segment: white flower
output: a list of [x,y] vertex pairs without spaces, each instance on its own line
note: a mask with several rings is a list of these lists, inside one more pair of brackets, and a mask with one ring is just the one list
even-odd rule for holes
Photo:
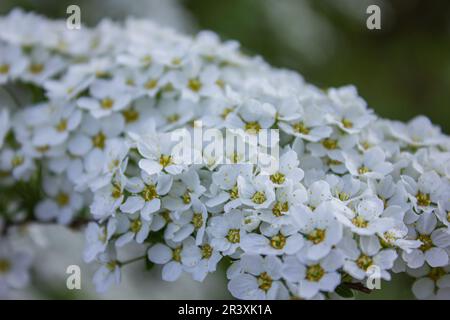
[[32,258],[30,254],[24,251],[14,250],[11,243],[3,237],[0,241],[0,296],[6,296],[6,295],[10,289],[20,289],[25,287],[29,283],[30,277],[29,270],[32,262]]
[[[205,242],[197,246],[193,244],[185,246],[183,250],[188,256],[197,256],[200,252],[201,258],[195,266],[190,267],[186,266],[185,268],[186,272],[190,273],[194,280],[202,282],[206,277],[210,273],[216,271],[217,263],[223,258],[219,251],[214,249],[209,242]],[[190,251],[194,251],[191,254]]]
[[341,276],[336,270],[340,268],[343,263],[343,259],[342,255],[339,251],[333,250],[323,259],[314,261],[305,259],[299,255],[295,256],[286,256],[284,259],[284,263],[281,271],[284,279],[298,284],[297,291],[295,294],[302,298],[310,299],[317,295],[320,292],[333,292],[340,282]]
[[443,138],[439,128],[432,125],[429,119],[423,116],[418,116],[406,124],[395,122],[390,122],[390,130],[392,134],[397,138],[412,146],[418,147],[423,146],[429,146],[438,144],[442,142]]
[[381,179],[392,171],[393,167],[391,163],[385,161],[385,155],[382,149],[377,147],[366,150],[362,156],[356,153],[350,154],[344,154],[345,162],[346,166],[351,174],[354,176],[363,176],[369,178],[377,179]]
[[273,256],[268,256],[264,258],[258,255],[246,255],[241,256],[239,263],[240,274],[232,276],[228,284],[228,288],[232,295],[238,299],[251,300],[262,300],[287,299],[288,295],[287,289],[284,286],[280,280],[281,274],[282,263],[280,259]]
[[425,261],[432,267],[441,267],[447,265],[449,260],[448,254],[445,249],[450,245],[450,234],[446,232],[446,228],[437,228],[437,219],[433,212],[423,212],[415,224],[415,228],[410,228],[409,236],[413,239],[416,239],[422,242],[422,245],[418,248],[411,251],[410,253],[404,252],[402,256],[410,268],[415,268],[421,267]]
[[171,140],[171,134],[157,134],[151,133],[138,138],[137,145],[138,150],[143,159],[139,160],[139,167],[150,175],[158,173],[164,170],[168,173],[174,175],[181,173],[183,170],[183,166],[176,162],[177,160],[173,152],[173,147],[176,142]]
[[[289,134],[299,137],[308,141],[315,142],[326,138],[330,136],[332,132],[332,128],[328,126],[325,118],[326,110],[321,106],[321,102],[311,99],[312,101],[307,99],[304,103],[303,109],[297,117],[294,112],[294,117],[292,118],[292,112],[287,112],[287,110],[281,109],[281,113],[279,127],[284,131]],[[283,108],[282,104],[281,108]]]
[[121,274],[120,263],[116,259],[116,254],[110,251],[111,252],[102,253],[99,255],[98,260],[101,264],[99,268],[95,273],[93,277],[93,282],[96,288],[97,292],[102,293],[106,292],[110,286],[114,284],[118,285],[121,281]]
[[347,207],[341,207],[343,206],[336,207],[336,216],[339,221],[352,230],[352,232],[362,235],[372,235],[376,233],[383,233],[394,226],[394,221],[392,218],[382,217],[384,206],[383,201],[376,197],[371,196],[357,201],[351,204],[351,209]]
[[185,252],[183,248],[186,247],[190,247],[194,242],[194,238],[188,238],[182,243],[177,243],[170,241],[167,242],[168,245],[157,243],[148,250],[148,260],[157,264],[163,264],[162,275],[163,280],[168,281],[176,281],[181,275],[185,267],[193,268],[202,258],[201,252],[189,250]]
[[131,96],[123,91],[125,89],[113,81],[97,80],[90,85],[90,97],[82,97],[77,100],[78,106],[84,109],[89,110],[94,118],[100,118],[111,115],[114,112],[120,111],[127,107],[131,100]]
[[274,228],[268,225],[263,224],[260,228],[262,234],[250,233],[245,234],[241,240],[241,247],[244,252],[251,254],[275,255],[290,254],[294,254],[302,248],[304,244],[303,238],[296,230],[289,226],[278,228]]
[[126,227],[127,231],[118,237],[115,243],[116,247],[121,247],[130,242],[134,239],[138,244],[142,244],[148,236],[150,229],[150,225],[149,221],[147,221],[139,217],[135,218],[126,219]]
[[333,88],[328,91],[328,95],[335,104],[336,108],[333,109],[334,112],[330,113],[328,117],[331,123],[338,125],[340,129],[348,133],[353,134],[357,133],[367,126],[376,119],[371,110],[367,110],[365,101],[358,96],[355,86],[346,86],[336,89]]
[[47,80],[61,71],[66,67],[66,63],[64,61],[61,57],[56,55],[52,56],[48,51],[42,48],[37,48],[31,51],[28,61],[29,61],[24,73],[20,75],[20,79],[27,81],[32,82],[36,84],[41,85]]
[[10,46],[0,45],[0,84],[4,84],[10,81],[18,78],[23,72],[27,66],[28,62],[26,58],[21,51],[21,48],[17,46]]
[[347,236],[345,236],[339,246],[345,256],[345,261],[343,269],[355,279],[362,280],[373,273],[372,268],[378,268],[379,274],[382,279],[390,280],[391,276],[387,270],[391,269],[397,256],[395,250],[391,249],[382,249],[378,238],[374,236],[364,236],[360,238],[359,244],[353,239]]
[[437,267],[433,268],[425,265],[420,268],[416,269],[408,269],[407,273],[417,278],[412,287],[412,291],[417,299],[435,299],[439,297],[435,294],[441,289],[446,289],[450,288],[450,276],[449,272],[450,270],[448,266],[444,268],[442,267]]
[[113,215],[123,202],[124,198],[124,190],[126,182],[126,178],[123,174],[119,174],[114,176],[111,182],[105,186],[95,191],[94,198],[90,206],[90,210],[95,219],[102,219],[109,216]]
[[83,253],[83,257],[85,262],[91,262],[101,253],[105,252],[109,241],[114,234],[116,230],[117,221],[114,219],[109,219],[106,224],[100,225],[94,222],[89,223],[86,229],[85,235],[86,239],[86,244],[85,249]]
[[242,203],[255,209],[264,209],[268,207],[275,199],[275,194],[273,185],[270,181],[268,176],[264,175],[260,175],[253,178],[246,178],[240,175],[237,180],[238,184],[239,197]]
[[211,218],[208,223],[207,232],[211,238],[211,243],[212,247],[222,252],[226,255],[231,255],[240,247],[240,243],[246,232],[243,228],[243,220],[244,218],[242,212],[237,210],[233,210],[220,216],[216,216]]
[[434,209],[433,204],[437,204],[439,198],[439,194],[442,190],[441,185],[441,179],[437,173],[432,171],[420,175],[417,181],[409,176],[402,176],[402,180],[403,182],[409,198],[417,212],[424,211],[428,212]]
[[301,207],[298,208],[294,218],[301,232],[305,237],[305,246],[302,250],[302,252],[309,260],[318,260],[326,256],[331,250],[342,238],[342,225],[336,218],[333,212],[335,208],[328,202],[324,202],[312,211]]
[[72,103],[67,105],[48,106],[51,111],[50,116],[45,124],[36,129],[33,136],[33,144],[36,146],[53,146],[61,144],[67,140],[71,132],[77,129],[82,120],[82,112],[76,108]]
[[145,171],[141,171],[141,178],[132,178],[127,181],[126,190],[132,193],[120,207],[120,211],[131,214],[139,211],[143,220],[151,221],[152,217],[151,214],[157,211],[161,208],[161,202],[160,197],[168,193],[172,185],[173,178],[168,174],[148,175]]
[[35,214],[39,220],[47,221],[55,219],[61,224],[66,224],[70,223],[76,214],[80,211],[84,204],[82,195],[75,191],[72,184],[66,178],[44,177],[43,188],[47,196],[47,198],[38,204],[35,210]]

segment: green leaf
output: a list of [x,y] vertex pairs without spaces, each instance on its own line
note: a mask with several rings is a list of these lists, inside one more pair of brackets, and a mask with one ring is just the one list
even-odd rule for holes
[[335,289],[335,293],[344,298],[353,298],[354,296],[354,292],[349,288],[344,285],[340,285]]

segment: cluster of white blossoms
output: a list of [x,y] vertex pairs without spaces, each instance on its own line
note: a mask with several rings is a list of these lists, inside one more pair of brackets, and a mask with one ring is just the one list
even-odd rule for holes
[[[244,56],[236,42],[221,42],[213,32],[202,32],[194,37],[184,36],[146,21],[130,19],[121,24],[105,20],[94,29],[68,30],[64,21],[50,21],[39,16],[15,10],[0,19],[0,85],[17,103],[0,111],[0,211],[1,245],[5,247],[11,234],[27,222],[56,223],[71,227],[85,224],[86,244],[84,260],[100,264],[93,280],[98,290],[103,291],[120,280],[122,268],[133,261],[146,261],[146,266],[161,265],[163,280],[175,281],[184,273],[199,281],[218,269],[219,262],[227,265],[228,289],[234,297],[241,299],[333,298],[350,288],[366,287],[367,279],[374,275],[389,281],[393,272],[405,272],[417,278],[412,289],[417,298],[450,298],[450,139],[422,115],[405,124],[378,118],[352,86],[322,90],[306,82],[295,72],[273,68],[261,59]],[[244,162],[241,154],[232,151],[226,164],[206,155],[203,164],[188,164],[177,161],[170,133],[181,128],[191,132],[199,120],[205,128],[240,129],[252,136],[268,129],[279,129],[279,167],[268,175],[257,164]],[[12,249],[0,251],[0,289],[21,287],[26,284],[29,261]],[[122,258],[131,244],[140,247],[143,255],[126,260]]]

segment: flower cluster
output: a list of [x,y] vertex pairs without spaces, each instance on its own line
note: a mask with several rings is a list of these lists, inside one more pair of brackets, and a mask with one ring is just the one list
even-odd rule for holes
[[[146,21],[130,19],[121,24],[104,21],[94,29],[68,30],[63,21],[50,21],[39,16],[15,10],[0,20],[0,86],[11,95],[12,105],[0,111],[0,211],[5,242],[15,225],[34,220],[73,227],[85,222],[86,246],[84,257],[87,262],[97,262],[100,266],[93,279],[98,291],[104,291],[112,284],[120,282],[121,269],[131,262],[145,259],[147,265],[161,265],[163,280],[175,281],[184,273],[201,282],[222,263],[228,264],[228,288],[234,297],[241,299],[332,298],[349,284],[365,286],[366,280],[374,276],[390,281],[392,272],[405,272],[417,278],[412,290],[418,298],[450,297],[449,251],[450,247],[450,139],[422,115],[405,124],[378,118],[352,86],[322,90],[306,82],[295,72],[272,68],[260,58],[245,56],[234,41],[221,42],[213,32],[202,32],[194,37],[184,36]],[[228,164],[209,156],[202,164],[188,164],[178,161],[171,135],[177,129],[193,131],[199,120],[206,128],[241,129],[249,135],[257,135],[265,130],[279,129],[279,167],[269,174],[253,163],[239,161],[241,155],[234,151]],[[17,285],[14,277],[29,268],[29,261],[22,262],[12,250],[0,253],[0,290]],[[126,261],[121,257],[132,244],[142,249],[142,255]],[[194,151],[201,157],[208,155],[203,149]],[[241,135],[235,138],[248,143]]]

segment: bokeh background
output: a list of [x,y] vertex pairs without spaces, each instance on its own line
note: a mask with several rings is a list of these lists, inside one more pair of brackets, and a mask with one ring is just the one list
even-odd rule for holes
[[[101,19],[107,17],[120,21],[128,16],[147,17],[191,35],[202,28],[216,31],[223,39],[234,39],[240,42],[244,51],[253,55],[260,55],[274,66],[297,70],[310,82],[323,88],[354,84],[370,106],[382,117],[406,121],[419,114],[425,114],[446,133],[450,131],[450,1],[446,0],[232,0],[221,1],[200,0],[20,0],[1,0],[0,5],[0,14],[5,14],[15,7],[31,10],[55,18],[65,18],[67,5],[76,4],[81,8],[83,24],[94,25]],[[158,281],[159,270],[153,270],[144,275],[150,281],[142,281],[142,275],[137,278],[134,267],[125,271],[124,282],[120,289],[103,296],[98,296],[89,285],[89,279],[84,279],[85,289],[80,292],[68,292],[64,289],[65,265],[78,263],[88,275],[92,273],[92,267],[81,264],[76,248],[81,250],[83,241],[80,236],[57,228],[49,230],[39,228],[35,231],[44,243],[38,253],[43,262],[42,268],[37,267],[35,271],[39,277],[51,281],[37,281],[23,297],[55,298],[230,298],[225,291],[225,278],[222,272],[207,279],[204,285],[195,284],[186,277],[176,284],[169,284]],[[360,294],[357,298],[370,299],[412,298],[409,288],[412,280],[402,275],[390,283],[383,283],[383,290],[366,295]],[[366,9],[371,3],[381,7],[381,30],[367,30],[366,25]],[[61,244],[58,238],[70,239],[74,247],[69,250]],[[54,268],[45,267],[50,261]]]

